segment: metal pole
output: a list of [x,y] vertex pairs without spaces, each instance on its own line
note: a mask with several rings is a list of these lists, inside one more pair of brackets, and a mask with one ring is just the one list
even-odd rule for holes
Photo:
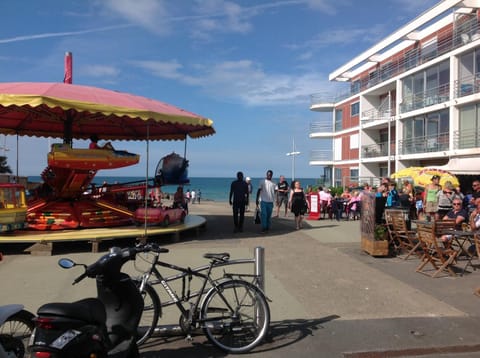
[[264,259],[265,255],[265,251],[263,247],[255,247],[254,258],[255,263],[254,264],[254,270],[255,270],[254,274],[258,277],[257,281],[257,285],[265,294],[265,263]]
[[388,96],[389,110],[389,114],[387,118],[388,122],[388,131],[387,142],[388,140],[387,147],[387,154],[388,158],[387,167],[387,174],[388,178],[390,178],[391,172],[391,125],[391,117],[392,111],[391,104],[392,106],[391,99],[391,92],[389,92]]

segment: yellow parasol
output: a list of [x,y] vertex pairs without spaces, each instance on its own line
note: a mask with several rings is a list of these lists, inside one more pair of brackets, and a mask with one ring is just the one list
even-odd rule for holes
[[454,187],[459,186],[459,181],[457,177],[453,174],[445,170],[440,169],[436,168],[426,167],[411,167],[400,170],[390,176],[394,179],[409,178],[413,179],[415,185],[418,186],[424,187],[430,183],[433,175],[437,175],[440,176],[440,185],[444,186],[447,181],[450,181]]
[[446,182],[450,182],[454,187],[458,187],[460,184],[458,178],[453,174],[445,170],[440,169],[436,168],[425,168],[419,172],[418,177],[414,178],[414,182],[418,185],[424,187],[430,183],[431,183],[431,179],[434,174],[440,176],[440,180],[439,184],[444,187]]

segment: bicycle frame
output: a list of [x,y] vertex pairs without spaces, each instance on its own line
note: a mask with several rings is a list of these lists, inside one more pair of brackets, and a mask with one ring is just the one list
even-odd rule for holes
[[[210,264],[201,266],[194,268],[187,268],[164,262],[159,261],[159,254],[155,252],[154,257],[149,270],[142,275],[141,284],[139,289],[143,290],[144,284],[148,282],[152,286],[161,285],[171,299],[171,301],[161,302],[161,307],[166,307],[175,304],[180,311],[183,317],[187,318],[190,324],[198,320],[193,317],[193,313],[197,312],[201,302],[202,295],[212,288],[216,290],[218,279],[214,279],[210,277],[213,268],[236,264],[254,263],[254,259],[245,259],[222,261],[211,260]],[[167,282],[183,279],[182,286],[182,296],[179,297]],[[190,283],[192,276],[202,279],[201,287],[198,291],[190,292]],[[223,278],[244,277],[253,277],[253,283],[258,279],[258,275],[250,274],[233,274],[224,272]],[[166,277],[163,276],[157,268],[159,266],[181,272],[179,274]],[[187,310],[181,303],[186,302],[195,297],[197,297],[190,310]],[[185,292],[186,287],[185,278],[189,279],[187,292]],[[152,274],[156,280],[151,280]],[[207,284],[212,285],[207,290]],[[224,302],[229,306],[228,302]],[[232,310],[234,308],[228,307]],[[208,271],[205,273],[201,272]]]

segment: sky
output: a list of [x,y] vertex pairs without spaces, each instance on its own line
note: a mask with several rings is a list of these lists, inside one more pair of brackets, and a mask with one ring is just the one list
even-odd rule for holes
[[[318,140],[308,139],[310,124],[320,120],[321,114],[309,110],[311,95],[317,93],[336,93],[343,90],[338,83],[327,81],[330,73],[436,4],[435,0],[134,0],[25,0],[1,2],[2,24],[0,34],[0,82],[62,82],[64,75],[64,57],[67,50],[73,54],[73,83],[126,92],[166,102],[213,120],[216,135],[184,141],[159,141],[149,143],[149,164],[146,164],[146,142],[113,141],[115,148],[127,150],[141,155],[140,163],[133,167],[99,171],[98,176],[153,176],[158,160],[172,152],[187,155],[190,177],[235,177],[237,171],[243,171],[245,176],[263,177],[268,169],[272,169],[275,177],[320,178],[324,168],[309,165],[310,151],[321,148]],[[39,175],[47,165],[47,153],[51,144],[62,140],[0,135],[0,155],[6,155],[12,172],[21,176]],[[88,142],[74,141],[74,147],[87,147]],[[295,150],[301,153],[294,157],[286,155]]]

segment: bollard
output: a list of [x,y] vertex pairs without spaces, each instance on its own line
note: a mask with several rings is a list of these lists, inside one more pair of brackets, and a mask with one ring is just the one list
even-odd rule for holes
[[255,248],[254,257],[254,274],[258,277],[257,281],[257,285],[265,294],[265,260],[264,262],[265,254],[265,249],[262,247],[257,247]]

